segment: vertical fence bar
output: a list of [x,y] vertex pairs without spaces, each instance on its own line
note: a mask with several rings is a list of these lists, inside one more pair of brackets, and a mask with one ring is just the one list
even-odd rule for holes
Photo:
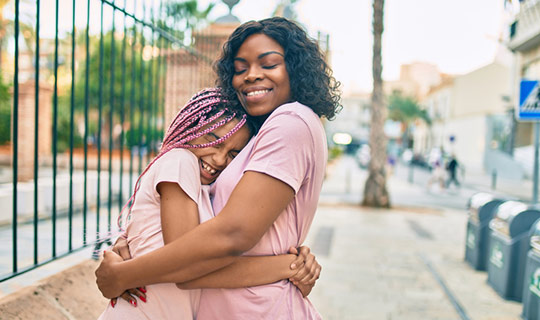
[[76,39],[75,34],[75,12],[76,14],[75,0],[73,0],[72,3],[73,7],[72,22],[72,46],[71,55],[72,59],[71,64],[71,86],[70,109],[70,132],[69,141],[70,145],[69,166],[69,175],[70,179],[69,188],[69,211],[68,244],[68,250],[71,252],[73,248],[72,246],[73,224],[73,160],[74,138],[74,126],[75,84],[75,43]]
[[113,130],[114,122],[113,118],[115,98],[114,96],[115,82],[115,41],[114,37],[115,29],[115,15],[116,11],[113,0],[113,2],[111,40],[110,75],[111,80],[110,87],[110,95],[109,118],[109,150],[108,173],[108,199],[107,203],[108,207],[107,222],[107,230],[110,234],[111,228],[111,222],[112,200],[112,163],[113,141]]
[[133,169],[134,171],[133,156],[132,149],[134,144],[135,138],[135,131],[134,133],[135,125],[134,126],[135,117],[134,119],[135,94],[137,62],[135,51],[137,35],[137,29],[136,24],[134,19],[133,30],[133,36],[131,48],[131,81],[130,104],[130,126],[129,137],[130,145],[129,143],[130,150],[129,173],[129,187],[131,192],[133,185]]
[[59,0],[56,0],[55,21],[55,47],[54,70],[54,79],[53,112],[53,172],[52,177],[53,181],[52,200],[52,258],[56,257],[56,222],[57,212],[56,194],[57,188],[57,146],[58,126],[57,122],[58,114],[58,63],[59,65],[58,56],[59,56],[58,49],[59,41],[58,37],[59,31]]
[[143,127],[144,105],[144,57],[143,59],[144,53],[145,40],[144,35],[144,25],[141,28],[141,46],[140,69],[140,92],[139,115],[139,143],[138,166],[138,173],[140,174],[142,171],[142,158],[143,136]]
[[148,86],[148,95],[145,102],[148,114],[146,126],[147,147],[147,151],[145,160],[145,164],[149,162],[152,155],[154,149],[153,142],[153,130],[152,126],[153,108],[152,102],[154,93],[153,80],[153,72],[154,60],[153,56],[154,46],[154,33],[152,28],[150,35],[150,41],[149,45],[151,49],[150,59],[148,62],[148,80],[147,78]]
[[[158,139],[157,126],[157,113],[156,115],[157,108],[156,99],[158,95],[157,87],[157,59],[158,59],[155,55],[158,49],[158,46],[156,38],[157,32],[152,28],[152,46],[153,50],[152,61],[152,73],[153,77],[152,82],[152,89],[153,93],[151,102],[152,106],[151,111],[152,109],[152,126],[153,128],[151,132],[152,143],[152,147],[153,155],[157,154],[157,144]],[[153,3],[153,17],[154,21],[157,21],[156,16],[156,12],[158,12],[156,8],[155,3]]]
[[19,0],[15,0],[15,18],[14,35],[15,45],[13,90],[13,121],[12,125],[13,135],[12,141],[13,149],[13,161],[12,159],[13,167],[13,205],[12,238],[13,258],[12,265],[14,274],[18,270],[18,266],[17,262],[18,258],[17,239],[17,229],[18,225],[17,216],[17,202],[18,188],[17,184],[18,176],[18,131],[19,85],[19,25],[20,5]]
[[98,152],[97,159],[97,194],[96,217],[96,238],[99,242],[100,234],[100,216],[101,196],[100,192],[101,184],[101,133],[102,125],[103,93],[103,81],[104,79],[103,74],[104,54],[103,31],[103,24],[104,4],[105,3],[101,2],[101,13],[100,20],[101,18],[100,31],[100,42],[99,55],[100,59],[99,64],[99,79],[98,110],[98,120],[97,143]]
[[[161,109],[161,116],[162,130],[161,139],[164,135],[164,130],[166,130],[167,126],[165,122],[165,109],[164,105],[165,95],[164,77],[164,73],[162,68],[165,64],[163,63],[164,57],[163,58],[165,45],[164,44],[164,39],[160,33],[159,38],[159,55],[158,72],[160,81],[159,82],[160,86],[159,89],[162,106]],[[163,2],[160,2],[160,18],[163,19]]]
[[123,181],[124,147],[124,139],[125,131],[124,133],[125,111],[125,104],[126,82],[126,40],[127,36],[126,15],[125,13],[126,9],[126,0],[124,0],[124,12],[123,23],[124,23],[122,44],[121,63],[122,66],[121,70],[122,74],[121,78],[122,84],[121,96],[120,111],[120,122],[121,126],[120,139],[120,147],[119,145],[120,153],[119,185],[119,194],[118,209],[120,213],[123,205]]
[[39,148],[38,150],[39,140],[39,89],[40,53],[39,40],[40,42],[40,0],[36,0],[36,24],[35,63],[35,93],[34,136],[34,209],[33,229],[34,243],[34,252],[33,256],[34,264],[38,264],[38,180],[38,156]]
[[[158,32],[157,37],[156,46],[158,51],[158,55],[156,59],[156,67],[154,84],[155,86],[154,109],[154,119],[153,117],[154,122],[155,134],[156,134],[155,138],[154,138],[156,142],[161,141],[163,137],[159,132],[161,132],[161,130],[158,131],[158,118],[160,109],[159,105],[160,97],[160,77],[161,55],[161,51],[160,44],[161,38]],[[160,144],[155,145],[155,153],[157,154]]]
[[90,59],[89,42],[90,38],[89,35],[90,13],[90,0],[87,0],[87,15],[86,38],[86,42],[85,46],[86,52],[86,57],[85,64],[86,62],[85,75],[85,86],[84,121],[85,122],[84,129],[84,166],[83,170],[84,180],[83,193],[84,191],[83,204],[83,245],[87,245],[87,210],[88,204],[87,200],[88,176],[88,149],[89,117],[89,77]]
[[[153,85],[152,118],[153,124],[152,123],[153,129],[152,139],[153,141],[153,152],[155,156],[157,154],[159,145],[158,142],[162,140],[162,137],[159,136],[157,125],[158,113],[157,115],[159,109],[157,104],[159,93],[158,89],[159,87],[158,83],[159,79],[158,64],[160,52],[159,45],[159,33],[153,30],[153,49],[157,52],[158,56],[153,55],[153,69],[154,74]],[[156,13],[154,13],[154,20],[159,22],[159,14],[160,12],[154,4],[155,12],[157,12],[158,18],[156,18]]]

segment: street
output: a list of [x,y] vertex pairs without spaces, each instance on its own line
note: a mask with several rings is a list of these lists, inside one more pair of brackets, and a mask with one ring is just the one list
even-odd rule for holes
[[466,223],[468,218],[465,207],[469,197],[478,190],[472,186],[465,186],[458,190],[426,192],[425,183],[428,173],[415,169],[415,183],[411,184],[407,181],[407,168],[398,168],[387,182],[393,205],[391,210],[369,208],[358,206],[367,172],[358,168],[352,158],[343,157],[329,167],[329,173],[324,185],[317,214],[306,243],[311,246],[323,268],[322,275],[309,298],[325,319],[520,319],[522,304],[501,299],[486,282],[487,273],[473,270],[464,260]]
[[[415,169],[414,184],[408,183],[406,167],[398,167],[390,177],[387,184],[392,200],[392,209],[376,209],[359,206],[367,171],[358,167],[354,159],[345,156],[329,164],[319,203],[318,210],[305,243],[311,247],[323,269],[320,278],[309,297],[324,319],[386,319],[473,319],[482,320],[493,319],[516,320],[520,319],[522,304],[504,300],[486,283],[487,273],[473,270],[464,260],[465,236],[467,219],[466,204],[470,195],[486,187],[481,185],[465,185],[459,189],[427,191],[425,185],[428,173]],[[0,286],[1,294],[6,295],[46,277],[89,259],[93,248],[88,248],[4,282]],[[20,263],[31,263],[33,229],[31,225],[22,225],[20,231]],[[66,250],[67,229],[66,217],[58,221],[58,251]],[[40,257],[50,255],[50,238],[39,237]],[[74,239],[80,239],[82,216],[76,216],[74,226]],[[8,243],[11,232],[9,228],[2,228],[0,232],[0,239]],[[1,267],[6,272],[10,266],[9,250],[6,250]],[[40,226],[40,233],[47,234],[50,230],[50,221],[43,221]],[[95,231],[95,216],[88,216],[88,230]],[[101,294],[96,290],[89,294],[99,302]],[[94,274],[87,274],[92,282]]]

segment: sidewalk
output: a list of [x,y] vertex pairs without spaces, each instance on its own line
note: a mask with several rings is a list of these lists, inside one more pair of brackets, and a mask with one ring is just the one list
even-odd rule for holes
[[[390,178],[388,186],[393,199],[394,209],[389,210],[358,207],[366,172],[343,169],[348,165],[345,160],[331,169],[324,186],[318,211],[306,243],[311,246],[323,268],[321,276],[309,298],[325,319],[493,319],[520,319],[522,304],[507,301],[499,297],[486,281],[488,273],[475,271],[464,262],[464,244],[467,218],[465,208],[462,210],[414,206],[415,201],[426,197],[426,189],[395,178]],[[345,182],[349,177],[352,182],[347,193]],[[403,204],[399,199],[406,200]]]
[[[394,319],[415,320],[464,319],[487,320],[519,320],[522,304],[501,299],[486,282],[487,273],[475,271],[464,262],[465,235],[467,218],[465,204],[471,190],[461,190],[455,193],[427,193],[423,186],[408,183],[398,175],[389,177],[388,186],[392,198],[393,208],[389,210],[359,207],[367,171],[358,169],[347,157],[329,167],[327,179],[324,184],[317,213],[306,242],[312,249],[323,268],[321,276],[309,297],[325,320],[389,320]],[[75,314],[77,319],[94,319],[106,302],[95,289],[93,274],[94,262],[88,261],[89,256],[81,258],[82,264],[68,270],[57,267],[58,274],[42,282],[2,298],[4,305],[0,304],[0,318],[18,310],[24,314],[46,314],[41,312],[49,311],[64,315],[66,319],[72,319]],[[41,270],[49,269],[52,264],[9,281],[11,288],[1,288],[9,292],[19,285],[29,285],[18,282]],[[79,309],[86,310],[86,314],[77,313]],[[450,204],[455,208],[449,209],[445,204]]]

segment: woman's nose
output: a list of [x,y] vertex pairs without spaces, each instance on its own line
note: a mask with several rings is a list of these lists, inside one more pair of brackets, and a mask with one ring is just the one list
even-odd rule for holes
[[247,82],[254,82],[254,81],[262,79],[262,73],[261,73],[259,68],[251,67],[253,68],[249,68],[248,72],[246,73],[245,80]]

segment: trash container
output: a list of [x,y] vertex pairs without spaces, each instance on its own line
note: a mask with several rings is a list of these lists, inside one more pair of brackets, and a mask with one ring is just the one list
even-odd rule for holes
[[468,205],[468,212],[469,216],[467,225],[465,255],[465,260],[475,269],[485,271],[487,266],[489,231],[489,223],[493,217],[497,208],[504,200],[495,198],[494,196],[488,193],[475,193],[470,199]]
[[522,318],[526,320],[536,320],[540,319],[540,220],[537,221],[530,230],[529,237],[530,248],[527,254],[523,285],[523,303]]
[[529,249],[529,231],[536,220],[540,219],[540,211],[530,207],[523,203],[518,201],[504,201],[497,209],[495,216],[490,222],[489,259],[487,268],[488,274],[488,282],[500,296],[506,299],[520,302],[522,298],[525,263],[528,249]]

